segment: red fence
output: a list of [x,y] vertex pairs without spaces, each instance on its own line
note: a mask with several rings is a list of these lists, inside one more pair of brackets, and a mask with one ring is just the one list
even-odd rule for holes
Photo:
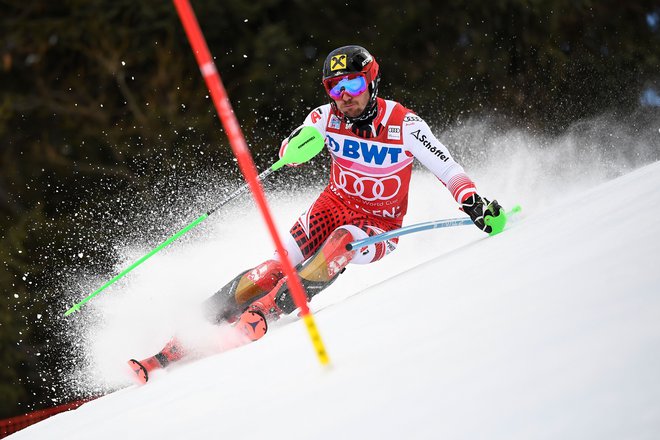
[[46,409],[34,411],[27,414],[3,420],[0,420],[0,438],[6,437],[20,430],[54,415],[63,412],[75,409],[81,405],[89,401],[89,400],[81,400]]

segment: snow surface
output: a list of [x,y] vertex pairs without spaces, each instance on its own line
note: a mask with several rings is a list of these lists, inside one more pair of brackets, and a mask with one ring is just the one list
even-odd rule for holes
[[[312,301],[312,310],[333,364],[328,368],[319,366],[302,322],[290,316],[275,324],[264,338],[252,344],[181,365],[154,375],[148,386],[130,386],[18,432],[11,439],[220,438],[280,439],[399,438],[504,439],[655,439],[660,437],[660,271],[657,229],[660,212],[660,163],[655,163],[602,184],[580,186],[576,175],[571,192],[549,192],[551,179],[519,181],[516,188],[530,190],[520,199],[514,185],[499,174],[473,174],[483,194],[495,194],[506,207],[520,201],[526,214],[506,232],[490,239],[473,227],[429,231],[403,237],[397,251],[380,262],[367,266],[351,266],[330,289]],[[175,330],[208,343],[211,332],[194,322],[194,306],[241,270],[269,256],[271,248],[253,206],[243,204],[211,221],[193,239],[167,250],[97,299],[75,319],[92,315],[97,321],[83,326],[90,365],[77,380],[117,387],[125,382],[123,367],[126,359],[154,354]],[[417,172],[413,177],[410,212],[405,224],[459,215],[453,202],[433,177]],[[270,201],[283,230],[316,194],[312,191]],[[127,262],[141,256],[145,249],[127,250]],[[235,233],[238,226],[251,230],[247,236]]]

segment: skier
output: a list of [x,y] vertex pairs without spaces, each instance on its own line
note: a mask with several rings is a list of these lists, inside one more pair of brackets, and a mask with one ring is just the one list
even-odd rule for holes
[[[313,126],[324,136],[332,161],[329,183],[309,209],[300,216],[284,239],[285,248],[310,299],[334,282],[349,263],[366,264],[379,260],[396,248],[397,238],[370,245],[358,250],[346,251],[346,245],[351,242],[401,227],[407,208],[408,190],[413,160],[417,159],[441,181],[479,229],[489,233],[492,229],[483,221],[486,215],[499,216],[501,208],[495,199],[491,202],[477,194],[475,185],[447,149],[433,134],[422,118],[399,103],[378,97],[378,86],[381,78],[379,66],[374,57],[363,47],[352,45],[333,50],[324,61],[322,83],[332,101],[311,111],[302,125],[283,141],[279,154],[281,158],[289,141],[305,126]],[[204,308],[209,319],[216,323],[231,322],[252,341],[262,337],[267,329],[267,322],[296,310],[283,273],[278,253],[273,258],[239,274],[205,302]],[[185,352],[175,338],[156,356],[143,361],[128,361],[143,382],[147,380],[149,371],[181,358]]]

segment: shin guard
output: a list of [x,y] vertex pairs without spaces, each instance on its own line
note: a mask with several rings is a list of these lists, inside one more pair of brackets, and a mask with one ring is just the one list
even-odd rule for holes
[[205,306],[207,312],[207,316],[212,322],[233,321],[245,310],[246,306],[254,300],[265,295],[272,290],[283,276],[281,265],[277,260],[269,260],[250,270],[246,271],[238,275],[229,283],[223,287],[215,294],[206,301]]
[[[353,235],[347,230],[341,227],[332,232],[321,248],[313,257],[303,264],[298,273],[309,300],[314,296],[332,284],[349,263],[355,254],[355,250],[347,251],[345,246],[353,240]],[[274,298],[275,304],[284,313],[291,313],[296,307],[285,282],[277,290],[270,293]]]

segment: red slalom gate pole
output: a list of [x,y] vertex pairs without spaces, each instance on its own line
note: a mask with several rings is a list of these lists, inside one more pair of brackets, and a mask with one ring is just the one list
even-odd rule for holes
[[244,177],[247,182],[272,238],[278,252],[282,259],[283,268],[294,302],[300,310],[320,362],[324,365],[329,364],[329,358],[307,303],[307,297],[298,275],[290,261],[282,243],[266,200],[264,192],[259,180],[255,165],[219,74],[214,63],[196,17],[188,0],[174,0],[175,6],[192,48],[201,72],[204,78],[221,122],[228,136],[231,147]]

